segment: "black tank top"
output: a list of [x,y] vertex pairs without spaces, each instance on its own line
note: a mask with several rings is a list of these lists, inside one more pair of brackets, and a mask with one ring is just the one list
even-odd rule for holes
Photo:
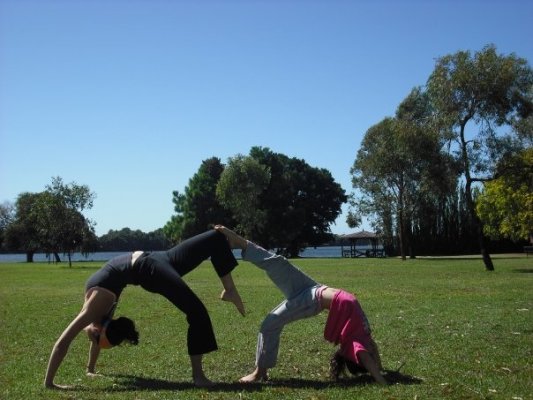
[[90,277],[86,283],[86,291],[94,287],[101,287],[111,291],[116,295],[118,299],[124,288],[129,284],[139,285],[139,272],[137,268],[131,264],[132,252],[112,258],[104,266]]

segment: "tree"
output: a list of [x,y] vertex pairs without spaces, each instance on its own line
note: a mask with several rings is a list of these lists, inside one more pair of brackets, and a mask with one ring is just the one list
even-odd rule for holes
[[98,241],[100,251],[129,251],[144,250],[148,251],[165,250],[169,248],[171,244],[164,234],[162,229],[146,233],[139,230],[132,230],[129,228],[123,228],[120,230],[110,230],[105,234],[99,237]]
[[34,253],[39,250],[55,256],[56,261],[60,261],[59,253],[67,254],[71,266],[71,253],[76,250],[86,253],[95,249],[96,244],[93,223],[84,217],[80,210],[91,207],[95,196],[86,185],[80,186],[75,183],[65,185],[59,177],[53,178],[52,186],[47,186],[47,190],[39,193],[23,193],[17,198],[15,218],[6,231],[8,245],[11,249],[26,252],[28,262],[32,262]]
[[[479,247],[487,270],[492,271],[494,267],[489,253],[481,222],[476,214],[473,196],[473,187],[476,183],[491,180],[494,169],[501,157],[520,149],[520,141],[514,130],[504,134],[504,127],[515,128],[529,118],[533,110],[532,91],[533,73],[526,60],[512,54],[508,56],[498,55],[494,46],[489,45],[473,56],[467,51],[461,51],[438,59],[435,68],[427,82],[428,93],[440,123],[449,127],[447,134],[455,145],[456,155],[461,164],[465,182],[465,192],[469,212],[478,235]],[[473,126],[471,130],[466,129],[471,122]]]
[[519,154],[502,160],[499,165],[496,174],[496,179],[485,183],[483,191],[477,199],[476,204],[476,212],[483,223],[485,234],[493,238],[505,237],[515,241],[529,238],[533,229],[533,148],[528,148]]
[[242,232],[247,237],[252,237],[255,231],[262,231],[266,225],[266,211],[261,209],[260,202],[260,196],[270,182],[271,178],[269,168],[261,164],[255,158],[238,155],[229,159],[227,165],[218,182],[216,191],[217,197],[222,205],[227,209],[232,211],[235,219],[238,223],[237,230]]
[[[432,118],[434,111],[429,100],[427,93],[417,86],[410,93],[400,104],[396,112],[396,133],[401,143],[399,149],[407,158],[403,160],[408,183],[404,205],[403,217],[405,218],[403,225],[405,241],[411,258],[419,251],[415,246],[420,247],[421,238],[430,236],[435,230],[430,221],[432,217],[436,215],[444,199],[455,190],[458,174],[457,167],[451,158],[446,152],[442,151],[443,143],[440,133],[442,129]],[[432,237],[438,240],[439,234]]]
[[5,232],[6,246],[10,251],[22,251],[26,253],[26,262],[33,262],[33,254],[38,251],[40,247],[37,222],[35,213],[31,212],[37,202],[39,194],[31,193],[22,193],[17,198],[15,205],[15,216],[13,220],[7,227]]
[[6,230],[10,223],[14,220],[15,214],[15,206],[11,203],[6,201],[0,205],[0,250],[5,248],[5,234]]
[[229,213],[220,204],[216,198],[216,187],[224,168],[219,158],[214,157],[203,161],[198,171],[190,180],[183,194],[176,191],[173,192],[173,200],[175,207],[176,215],[172,216],[163,229],[168,238],[175,242],[179,241],[203,232],[215,223],[223,223],[231,225],[233,221]]
[[[352,214],[370,215],[374,220],[375,224],[383,229],[395,222],[401,257],[405,260],[408,247],[412,257],[414,253],[412,235],[415,228],[416,214],[421,212],[430,197],[448,192],[455,182],[455,176],[449,157],[441,151],[442,145],[436,128],[428,122],[431,115],[431,111],[427,97],[419,88],[415,88],[400,105],[394,118],[386,118],[369,129],[366,133],[351,171],[353,187],[360,192],[360,196],[352,195]],[[390,226],[387,231],[392,234]]]
[[91,209],[93,205],[94,200],[96,197],[95,193],[91,192],[87,185],[79,185],[74,182],[65,185],[61,177],[52,177],[52,184],[46,186],[46,191],[60,198],[68,208],[81,212],[86,209]]
[[[237,200],[225,203],[237,217],[245,215],[246,221],[236,221],[245,225],[250,238],[269,248],[277,248],[280,253],[295,258],[304,247],[322,244],[331,238],[329,227],[341,212],[341,206],[347,199],[344,191],[327,170],[311,167],[303,160],[276,153],[267,148],[252,147],[249,157],[237,157],[224,180],[238,185],[222,183],[218,189],[219,197],[225,201],[238,192],[241,198],[253,203],[247,206],[252,210],[242,210],[246,206],[245,201]],[[246,182],[250,179],[259,179],[260,181]],[[254,221],[252,213],[258,215]]]
[[43,238],[46,237],[56,259],[59,263],[60,259],[58,253],[62,252],[68,256],[69,260],[69,265],[71,265],[71,255],[75,250],[79,250],[83,253],[87,253],[95,249],[97,240],[94,231],[94,222],[84,217],[82,213],[83,210],[92,208],[94,200],[96,196],[87,185],[78,185],[75,181],[65,185],[61,177],[53,177],[51,185],[47,185],[45,193],[49,194],[48,200],[42,207],[48,207],[48,212],[41,213],[41,218],[45,218],[42,225],[46,227],[42,231]]

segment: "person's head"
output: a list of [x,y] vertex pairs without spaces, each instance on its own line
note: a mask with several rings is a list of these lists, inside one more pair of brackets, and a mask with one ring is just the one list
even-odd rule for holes
[[135,324],[131,319],[124,317],[119,317],[119,318],[106,321],[103,325],[103,328],[100,334],[99,341],[100,347],[104,348],[108,348],[119,345],[124,341],[126,341],[134,345],[138,345],[139,333],[135,328]]
[[351,374],[356,375],[366,373],[367,371],[363,366],[351,360],[344,357],[339,348],[332,356],[330,360],[330,375],[333,380],[339,380],[341,376],[345,372],[346,368]]

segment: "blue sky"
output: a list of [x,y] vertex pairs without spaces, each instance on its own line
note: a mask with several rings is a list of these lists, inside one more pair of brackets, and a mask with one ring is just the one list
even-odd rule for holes
[[[204,159],[215,156],[226,162],[229,157],[248,153],[252,146],[263,146],[291,157],[303,158],[311,166],[328,169],[348,194],[351,190],[350,169],[366,130],[391,114],[414,86],[425,85],[438,57],[461,50],[477,51],[492,42],[502,54],[514,53],[533,62],[533,2],[524,0],[374,1],[299,0],[285,1],[90,0],[0,0],[0,202],[14,202],[20,192],[41,192],[54,176],[88,186],[98,195],[93,208],[86,214],[96,222],[97,235],[125,227],[147,232],[162,227],[173,215],[172,190],[183,190]],[[334,233],[349,233],[344,213],[331,228]]]

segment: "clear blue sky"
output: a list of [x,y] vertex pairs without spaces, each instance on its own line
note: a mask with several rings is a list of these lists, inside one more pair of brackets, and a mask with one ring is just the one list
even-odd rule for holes
[[[203,160],[215,156],[226,162],[229,157],[248,153],[252,146],[263,146],[291,157],[304,158],[309,165],[328,169],[347,192],[352,191],[349,171],[366,130],[391,114],[414,86],[424,85],[435,65],[435,58],[461,50],[478,51],[493,42],[501,54],[515,53],[533,63],[533,2],[524,0],[374,1],[341,1],[329,0],[271,1],[90,0],[0,0],[0,202],[14,202],[20,192],[41,192],[54,175],[89,186],[97,195],[93,208],[86,214],[96,222],[97,235],[125,227],[147,232],[162,227],[173,215],[172,190],[182,191]],[[333,233],[349,233],[343,214],[332,228]]]

